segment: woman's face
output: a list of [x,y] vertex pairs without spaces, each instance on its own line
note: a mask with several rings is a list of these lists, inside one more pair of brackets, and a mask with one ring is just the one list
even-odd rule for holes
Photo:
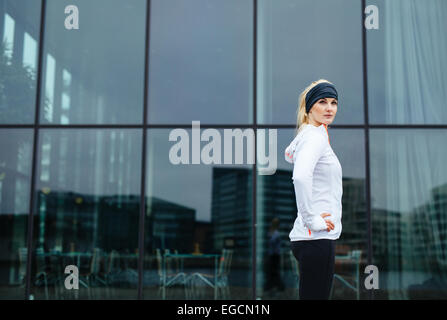
[[333,98],[321,98],[314,104],[309,112],[309,119],[312,124],[318,126],[322,124],[328,125],[332,123],[334,119],[337,112],[338,103],[337,99]]

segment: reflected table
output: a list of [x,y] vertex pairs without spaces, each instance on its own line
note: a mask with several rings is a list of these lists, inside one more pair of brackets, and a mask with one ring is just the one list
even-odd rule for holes
[[[354,284],[349,283],[346,279],[340,275],[334,272],[334,279],[337,279],[343,283],[347,287],[353,290],[356,294],[356,299],[359,300],[360,296],[360,263],[362,251],[360,250],[354,250],[345,255],[336,255],[335,262],[353,264],[355,272],[354,277]],[[333,287],[332,286],[330,296],[332,296]]]
[[[162,292],[162,299],[165,300],[166,298],[166,287],[167,261],[169,259],[179,259],[180,263],[180,272],[183,272],[183,265],[184,259],[214,259],[214,282],[215,284],[218,276],[218,263],[220,254],[196,254],[174,253],[165,253],[163,257],[162,266],[163,273],[162,274],[163,279]],[[214,299],[217,300],[217,285],[214,285]]]

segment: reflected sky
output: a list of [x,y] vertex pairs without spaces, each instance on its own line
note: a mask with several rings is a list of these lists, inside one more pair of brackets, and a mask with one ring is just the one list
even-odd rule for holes
[[363,74],[362,69],[361,2],[354,0],[329,1],[325,0],[278,0],[273,1],[259,0],[258,35],[258,110],[258,123],[292,124],[296,123],[296,114],[299,95],[311,82],[323,78],[334,83],[339,93],[339,111],[334,124],[356,124],[363,123]]
[[62,193],[70,191],[82,194],[95,196],[112,195],[140,195],[142,137],[141,130],[132,129],[124,130],[113,130],[109,129],[103,130],[56,130],[42,130],[39,141],[39,165],[37,173],[38,180],[37,189],[46,188]]
[[40,1],[28,0],[18,1],[2,0],[0,6],[0,40],[1,44],[0,53],[0,123],[32,123],[34,118],[36,93],[37,64],[40,18]]
[[24,215],[29,213],[29,194],[31,179],[32,146],[33,142],[32,138],[33,132],[31,129],[0,129],[0,150],[7,150],[7,152],[0,152],[0,214],[19,214]]
[[[146,12],[146,0],[130,0],[125,2],[118,0],[78,0],[74,2],[69,0],[48,0],[47,4],[43,71],[44,69],[43,89],[48,102],[40,116],[41,121],[48,123],[142,123],[144,88],[144,68]],[[64,23],[67,16],[64,12],[65,7],[74,4],[79,8],[79,30],[66,30]]]
[[447,58],[447,42],[444,35],[447,28],[447,2],[434,0],[421,1],[415,0],[398,0],[394,1],[376,0],[366,2],[378,6],[380,13],[380,29],[367,32],[369,118],[370,123],[379,124],[447,124],[447,114],[445,110],[445,103],[447,99],[446,80]]
[[252,0],[246,0],[169,0],[151,0],[151,24],[149,78],[149,123],[189,123],[194,120],[210,123],[252,123],[252,65],[253,45]]
[[[370,131],[372,207],[405,213],[410,212],[421,206],[433,201],[433,192],[435,188],[440,187],[446,188],[447,178],[447,171],[445,165],[446,149],[439,147],[445,145],[446,130],[407,130],[381,130],[377,129]],[[443,193],[442,189],[437,191]]]

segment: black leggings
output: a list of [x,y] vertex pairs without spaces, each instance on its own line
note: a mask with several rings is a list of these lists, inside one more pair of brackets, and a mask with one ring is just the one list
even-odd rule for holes
[[299,295],[301,300],[325,300],[329,299],[330,292],[332,284],[334,272],[335,254],[335,240],[325,239],[321,239],[317,240],[291,241],[291,248],[294,255],[298,262],[299,268]]

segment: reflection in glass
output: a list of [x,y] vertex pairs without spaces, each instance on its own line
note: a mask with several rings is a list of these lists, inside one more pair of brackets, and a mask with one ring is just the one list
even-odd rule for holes
[[447,170],[445,165],[446,149],[441,147],[445,145],[446,130],[396,130],[371,130],[371,137],[372,235],[373,245],[373,264],[377,266],[380,272],[380,289],[376,297],[380,299],[438,299],[447,297],[447,226],[446,222],[447,212]]
[[131,0],[127,1],[115,0],[76,0],[80,18],[78,30],[70,30],[63,27],[68,14],[64,14],[65,7],[74,3],[68,0],[49,0],[46,4],[46,21],[44,51],[43,55],[42,97],[45,101],[41,108],[40,121],[47,124],[118,124],[142,123],[143,103],[146,4],[146,0]]
[[0,5],[0,123],[7,124],[28,124],[34,122],[35,98],[36,97],[38,48],[40,21],[41,0],[26,0],[18,1],[4,0]]
[[447,98],[447,40],[444,33],[447,28],[447,2],[435,0],[420,1],[416,0],[374,0],[369,3],[377,5],[380,10],[380,28],[367,33],[368,63],[368,88],[370,123],[379,124],[447,124],[445,105]]
[[27,253],[27,228],[29,209],[29,195],[31,176],[32,142],[32,130],[22,129],[0,129],[0,253],[1,257],[0,272],[0,299],[23,299],[25,294],[25,284]]
[[[145,250],[144,299],[251,299],[252,232],[252,209],[251,205],[252,191],[251,164],[205,164],[203,160],[207,142],[199,142],[202,150],[200,164],[192,164],[193,153],[192,149],[193,137],[190,130],[182,130],[183,134],[182,138],[175,137],[170,142],[169,137],[173,130],[163,129],[151,129],[148,133],[147,190],[147,208],[145,220]],[[190,164],[173,164],[172,160],[178,155],[186,155]],[[172,148],[181,141],[188,141],[185,149],[176,153]],[[224,130],[213,130],[214,135],[222,138],[222,151],[224,147]],[[213,152],[219,152],[223,163],[223,153],[216,148]],[[234,158],[235,140],[232,146]],[[244,141],[244,154],[247,149]]]
[[[278,131],[278,169],[274,175],[258,176],[257,189],[257,253],[258,257],[257,274],[257,296],[266,299],[297,299],[299,275],[297,263],[291,252],[289,234],[297,214],[296,202],[292,180],[293,165],[285,161],[283,154],[285,149],[293,139],[295,130],[287,129]],[[364,139],[362,130],[329,129],[330,143],[343,168],[343,195],[342,199],[343,215],[342,221],[343,229],[341,237],[336,241],[336,259],[335,270],[336,276],[333,285],[332,299],[366,299],[367,295],[364,291],[359,270],[363,270],[367,260],[366,244],[367,240],[367,217],[365,201],[365,178]],[[278,263],[272,252],[275,248],[278,235],[280,240]],[[276,223],[280,223],[277,234],[273,232]],[[279,264],[279,275],[272,269]]]
[[199,120],[203,123],[236,124],[246,124],[252,122],[253,54],[253,1],[249,0],[169,0],[151,0],[151,22],[149,72],[149,106],[148,122],[153,123],[190,123],[194,120]]
[[[142,142],[140,130],[103,130],[85,129],[81,131],[74,130],[42,130],[40,134],[34,224],[34,239],[32,291],[36,299],[136,299],[138,279],[137,265],[138,257],[138,230],[140,199],[141,159]],[[66,290],[64,271],[67,265],[75,265],[79,271],[79,290]]]
[[257,111],[258,123],[267,124],[295,124],[299,95],[311,82],[322,78],[334,83],[339,93],[339,110],[334,124],[363,124],[362,35],[362,15],[361,2],[356,0],[274,0],[259,0],[258,5],[258,64],[257,68],[258,84]]

